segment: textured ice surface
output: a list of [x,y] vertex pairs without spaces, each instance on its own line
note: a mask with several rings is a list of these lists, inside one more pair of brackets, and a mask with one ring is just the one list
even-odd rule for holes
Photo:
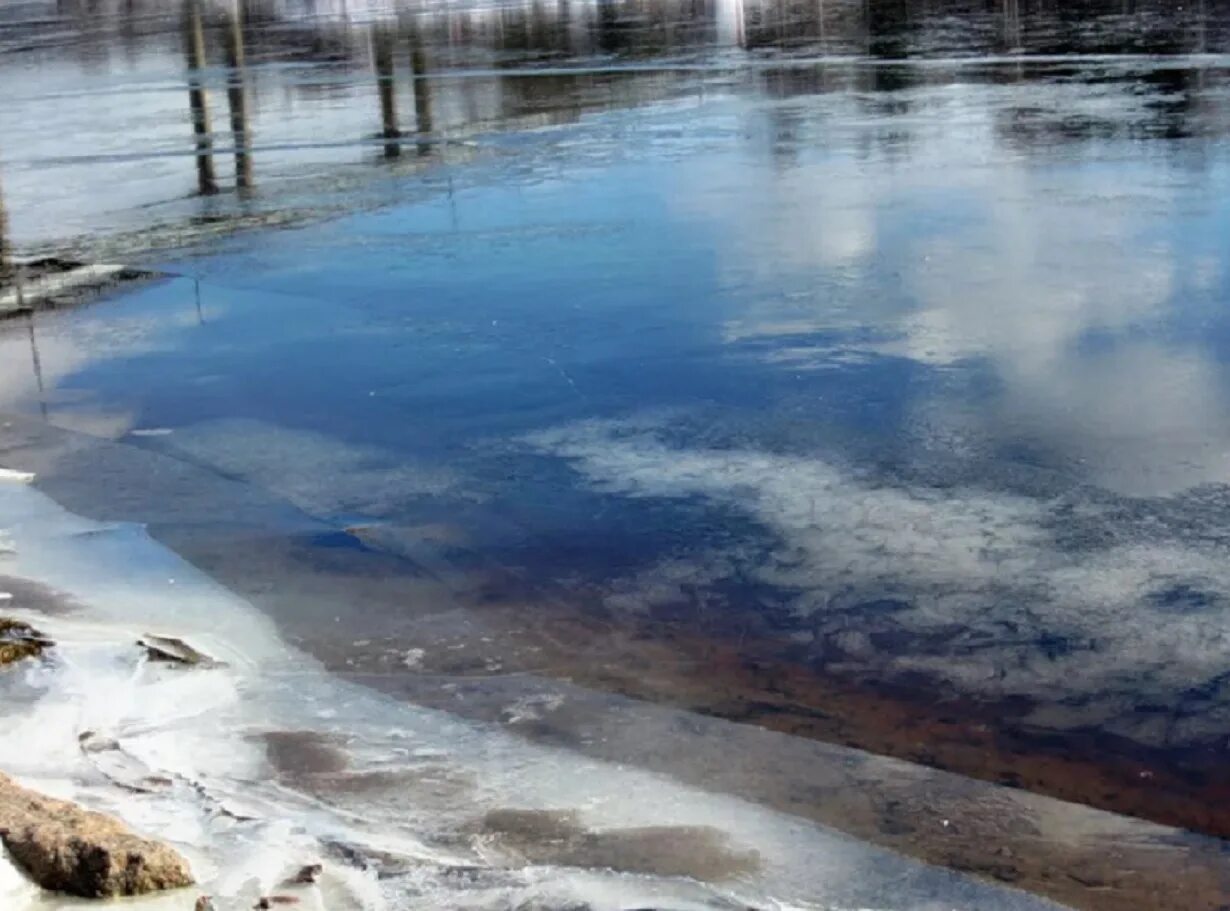
[[[731,796],[687,788],[665,777],[525,743],[503,732],[394,701],[327,677],[312,661],[282,643],[264,617],[132,526],[102,526],[67,513],[28,484],[0,483],[0,512],[14,546],[0,570],[54,589],[85,607],[56,617],[31,615],[58,643],[53,661],[1,677],[6,735],[0,742],[0,766],[36,788],[118,814],[141,830],[172,842],[185,853],[220,909],[246,908],[307,862],[325,862],[321,884],[295,892],[309,908],[374,909],[402,907],[508,907],[535,900],[555,907],[576,900],[611,909],[649,905],[681,908],[764,907],[1041,910],[1047,902],[913,862]],[[228,666],[204,671],[162,667],[145,660],[133,640],[146,631],[182,636]],[[9,868],[0,865],[0,889],[8,908],[70,906],[65,900],[33,897]],[[551,834],[562,825],[587,834],[557,859]],[[139,903],[146,908],[179,908],[183,896],[164,896]],[[354,868],[355,857],[378,858],[388,876]],[[115,747],[83,751],[78,739],[86,731]],[[654,871],[654,864],[674,864],[709,881]],[[623,870],[584,868],[584,852]],[[672,859],[646,858],[646,845],[679,854]],[[272,731],[276,741],[291,749],[265,749]]]

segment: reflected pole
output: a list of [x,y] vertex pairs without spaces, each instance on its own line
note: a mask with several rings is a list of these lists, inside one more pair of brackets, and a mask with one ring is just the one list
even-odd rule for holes
[[245,84],[245,53],[242,8],[242,0],[234,0],[234,5],[228,15],[228,24],[226,40],[226,60],[228,68],[227,94],[231,129],[233,137],[237,189],[244,190],[253,187],[252,165]]
[[41,415],[44,421],[48,421],[48,408],[40,354],[38,347],[35,329],[35,314],[31,311],[28,315],[27,326],[31,352],[32,366],[36,382]]
[[385,139],[384,154],[386,158],[397,158],[400,154],[400,144],[396,141],[401,137],[397,119],[393,37],[387,29],[377,28],[372,31],[372,45],[381,112],[382,131],[381,135]]
[[428,137],[433,128],[430,89],[427,73],[427,60],[420,34],[416,27],[410,35],[411,51],[412,82],[416,117],[416,130],[419,137],[417,149],[419,155],[425,155],[430,152],[431,146]]
[[6,283],[13,275],[12,251],[7,212],[4,201],[2,184],[0,187],[0,285]]
[[1004,39],[1006,50],[1011,51],[1019,50],[1021,46],[1021,29],[1019,0],[1002,0],[1004,28]]
[[212,156],[212,146],[207,96],[201,75],[205,65],[205,51],[202,19],[199,0],[185,0],[185,52],[189,75],[189,103],[195,140],[198,189],[202,195],[215,195],[218,191]]

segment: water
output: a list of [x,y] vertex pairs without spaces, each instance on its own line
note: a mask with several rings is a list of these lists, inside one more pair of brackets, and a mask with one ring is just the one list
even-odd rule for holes
[[[428,710],[408,707],[325,676],[311,660],[285,647],[263,617],[131,526],[101,526],[66,513],[26,485],[6,483],[0,493],[9,523],[7,572],[58,592],[60,617],[36,618],[57,636],[57,666],[6,673],[4,767],[48,792],[95,802],[182,848],[219,911],[252,907],[260,895],[286,893],[318,908],[371,911],[413,903],[426,907],[592,906],[602,908],[661,903],[680,908],[732,908],[754,902],[789,908],[905,907],[937,910],[942,902],[1037,911],[1057,906],[920,865],[739,800],[687,788],[653,774],[524,743],[514,736]],[[195,671],[141,662],[131,640],[168,625],[188,635],[226,666]],[[28,895],[19,884],[9,896],[12,908],[79,908],[71,900]],[[309,862],[325,867],[317,888],[288,889],[283,880]],[[337,858],[371,855],[390,867],[355,870]],[[149,910],[184,907],[181,894],[136,902]],[[559,839],[569,832],[574,843],[562,857]],[[39,696],[30,711],[26,690]]]
[[[185,21],[146,9],[7,8],[0,71],[18,89],[0,105],[0,176],[16,255],[51,251],[137,263],[162,275],[87,306],[12,322],[0,339],[3,465],[38,472],[40,488],[70,509],[103,521],[133,522],[272,618],[282,636],[339,678],[597,761],[625,763],[817,822],[935,863],[996,877],[1081,908],[1151,907],[1185,887],[1184,908],[1217,907],[1227,893],[1220,843],[1031,797],[1026,790],[1220,837],[1226,833],[1226,442],[1230,208],[1230,10],[1223,4],[829,4],[585,5],[434,9],[244,7],[241,68],[235,66],[235,12],[207,7]],[[845,744],[1023,791],[943,777],[915,766],[878,767]],[[193,139],[203,90],[213,129]]]

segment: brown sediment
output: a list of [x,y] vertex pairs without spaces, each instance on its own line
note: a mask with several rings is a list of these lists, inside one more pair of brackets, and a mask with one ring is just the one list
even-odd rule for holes
[[474,827],[474,835],[494,839],[498,846],[523,861],[590,868],[604,868],[626,873],[687,877],[708,882],[730,880],[757,870],[761,862],[757,854],[731,850],[722,831],[703,826],[661,826],[592,831],[581,826],[575,813],[549,810],[504,809],[488,812]]
[[1230,768],[1181,766],[1174,753],[1095,730],[1059,730],[1029,726],[1024,719],[1035,706],[1028,699],[983,700],[959,693],[940,681],[918,679],[913,687],[832,673],[784,656],[788,643],[748,638],[734,642],[639,618],[613,623],[577,615],[563,615],[535,607],[483,609],[484,619],[500,631],[486,651],[473,642],[462,652],[427,645],[423,671],[464,676],[489,672],[494,662],[502,672],[532,671],[576,681],[590,687],[822,741],[841,744],[1150,821],[1224,838],[1230,837]]
[[662,698],[695,711],[805,737],[837,743],[1114,812],[1221,837],[1230,836],[1230,774],[1196,780],[1174,770],[1172,755],[1097,731],[1030,730],[1020,719],[1033,704],[1010,700],[988,701],[960,695],[937,681],[920,681],[915,688],[826,674],[804,664],[785,661],[773,652],[772,643],[745,642],[738,646],[660,630],[653,635],[677,653],[676,661],[637,661],[599,666],[585,675],[590,685],[640,698]]
[[[534,624],[544,634],[533,637],[533,662],[588,686],[821,741],[845,745],[1109,811],[1223,838],[1230,837],[1230,766],[1210,754],[1153,747],[1094,728],[1062,730],[1029,724],[1028,718],[1038,704],[1026,698],[985,699],[961,692],[945,681],[917,676],[888,683],[851,664],[838,671],[793,657],[793,643],[765,637],[708,635],[686,623],[656,621],[649,617],[571,617],[548,610],[548,618]],[[517,614],[516,624],[524,627],[529,608]]]
[[[938,688],[905,689],[838,677],[781,657],[783,643],[764,640],[727,641],[644,620],[613,622],[584,614],[505,604],[482,609],[487,646],[468,638],[466,649],[453,650],[440,643],[396,643],[426,647],[420,672],[473,680],[475,688],[498,665],[497,679],[528,672],[824,743],[838,744],[1011,787],[991,790],[947,775],[868,756],[858,763],[836,754],[811,767],[776,765],[777,757],[757,756],[746,761],[765,766],[750,785],[745,769],[733,774],[714,761],[635,754],[634,761],[707,787],[727,788],[780,810],[802,816],[919,859],[1013,885],[1087,911],[1224,911],[1230,891],[1230,865],[1218,843],[1143,822],[1122,821],[1033,796],[1032,792],[1180,828],[1216,830],[1228,813],[1230,791],[1210,782],[1193,782],[1131,754],[1104,750],[1095,738],[1049,731],[1036,734],[1011,727],[1024,708],[953,697],[941,702],[932,697]],[[618,732],[579,738],[568,726],[586,721],[547,718],[514,725],[521,733],[627,762],[630,756],[604,753],[603,742],[619,742]],[[499,709],[468,697],[448,698],[435,677],[429,686],[404,688],[408,698],[489,720],[501,717]],[[350,663],[344,671],[362,677],[363,667]]]
[[479,788],[472,774],[442,766],[430,764],[422,767],[317,773],[299,777],[295,782],[296,786],[327,803],[358,795],[374,798],[383,797],[403,801],[419,809],[447,811],[471,802]]
[[8,575],[0,575],[0,591],[10,595],[0,606],[10,606],[50,616],[63,616],[81,611],[81,605],[69,596],[38,582]]
[[289,781],[297,781],[309,776],[333,774],[344,772],[350,767],[349,758],[338,739],[322,733],[311,731],[270,731],[261,735],[269,762],[278,776]]

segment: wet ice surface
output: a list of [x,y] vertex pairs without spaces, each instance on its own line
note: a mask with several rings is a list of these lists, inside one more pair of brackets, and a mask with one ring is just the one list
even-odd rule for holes
[[[309,908],[356,909],[415,906],[452,908],[563,907],[580,900],[597,909],[660,905],[679,908],[800,907],[1041,909],[1055,905],[909,861],[734,798],[687,788],[658,775],[527,744],[508,733],[393,701],[329,677],[311,659],[281,644],[267,619],[132,526],[102,525],[73,516],[22,482],[0,484],[5,523],[4,572],[75,599],[81,608],[58,618],[22,612],[56,639],[55,654],[48,664],[28,665],[2,675],[5,736],[0,754],[5,769],[31,786],[119,814],[143,831],[168,840],[187,854],[201,886],[220,909],[249,908],[261,895],[290,894]],[[225,665],[205,668],[162,667],[142,659],[133,639],[151,629],[185,636]],[[70,907],[74,903],[32,894],[0,859],[8,909]],[[315,887],[286,887],[301,866],[324,861],[324,872]],[[139,902],[134,907],[183,907],[182,895]]]
[[[177,17],[53,14],[39,4],[5,8],[0,73],[19,88],[0,102],[0,162],[10,248],[124,251],[169,277],[81,310],[39,314],[0,333],[0,409],[25,416],[2,428],[0,465],[39,471],[41,488],[86,516],[134,522],[251,601],[334,672],[579,753],[653,768],[832,822],[831,799],[770,794],[782,741],[757,742],[738,763],[666,757],[659,743],[583,714],[611,710],[591,692],[605,689],[801,734],[823,736],[1226,835],[1227,642],[1227,341],[1230,75],[1224,3],[1168,13],[1155,5],[1090,4],[1080,14],[877,3],[797,9],[721,3],[711,13],[583,5],[393,19],[371,8],[305,22],[294,10],[247,9],[245,70],[222,66],[233,19],[207,6],[201,24],[209,66],[193,77]],[[808,682],[838,680],[908,690],[914,717],[967,720],[968,733],[1038,758],[1038,769],[944,754],[925,730],[905,746],[874,739],[877,711],[848,718]],[[550,816],[495,816],[488,836],[540,864],[542,845],[588,866],[658,854],[660,833],[596,838],[565,800]],[[1055,891],[1054,879],[936,849],[929,816],[909,803],[868,836],[916,854]],[[186,90],[195,78],[210,92],[214,194],[201,195]],[[452,765],[417,796],[434,808],[499,771]],[[1081,872],[1064,886],[1086,907],[1148,907]],[[1122,767],[1106,782],[1048,768],[1056,756]],[[406,773],[376,764],[359,767],[347,801]],[[253,171],[244,192],[232,153],[247,129]],[[235,75],[242,75],[249,127],[232,123]],[[714,853],[710,836],[689,828],[691,864]],[[270,683],[264,718],[295,711]],[[620,827],[653,827],[638,802]],[[355,694],[375,716],[404,709]],[[743,876],[743,847],[717,854]],[[448,820],[463,843],[474,820]],[[360,742],[396,749],[367,727]],[[525,680],[581,683],[591,694]],[[383,85],[397,116],[380,118]]]

